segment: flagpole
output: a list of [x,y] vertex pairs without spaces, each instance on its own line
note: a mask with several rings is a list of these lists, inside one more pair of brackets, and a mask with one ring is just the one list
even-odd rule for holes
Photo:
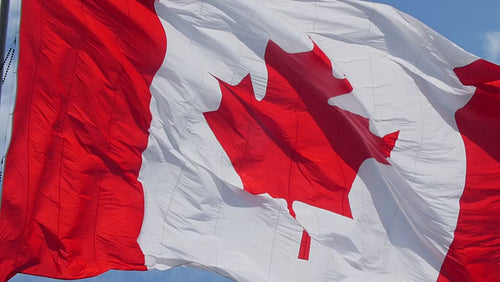
[[[9,9],[10,0],[1,0],[0,9],[0,44],[1,74],[3,79],[3,77],[5,64],[4,63],[5,58],[4,55],[5,55],[6,39],[8,23],[8,19]],[[0,87],[0,98],[1,100],[2,91],[2,87]]]

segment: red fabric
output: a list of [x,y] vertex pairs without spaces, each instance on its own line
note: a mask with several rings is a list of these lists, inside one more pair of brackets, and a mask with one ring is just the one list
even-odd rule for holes
[[467,160],[467,168],[465,188],[460,201],[460,212],[453,242],[441,269],[440,281],[500,281],[500,67],[483,60],[479,60],[467,66],[455,69],[456,74],[465,85],[472,85],[477,87],[475,94],[465,107],[456,112],[457,125],[464,140]]
[[0,280],[19,272],[68,279],[97,275],[111,268],[145,270],[144,257],[137,242],[142,220],[144,207],[142,186],[137,179],[142,160],[141,154],[147,144],[150,121],[149,102],[151,97],[149,86],[165,55],[166,41],[164,31],[154,10],[154,1],[109,0],[95,1],[65,1],[23,0],[20,40],[19,89],[15,108],[11,146],[7,155],[0,220]]

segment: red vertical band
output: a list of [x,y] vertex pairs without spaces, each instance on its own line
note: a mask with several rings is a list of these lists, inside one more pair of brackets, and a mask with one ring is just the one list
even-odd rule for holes
[[13,122],[12,141],[7,155],[0,220],[0,280],[19,272],[68,279],[97,275],[109,269],[145,269],[144,258],[137,241],[142,221],[144,208],[142,187],[137,178],[142,160],[142,151],[146,148],[151,117],[149,110],[150,94],[149,87],[156,72],[163,60],[167,43],[164,31],[154,9],[154,0],[141,1],[121,0],[86,1],[64,1],[25,0],[22,6],[18,92]]
[[464,140],[467,162],[466,182],[463,194],[460,200],[460,211],[454,238],[442,267],[438,281],[500,281],[500,67],[483,60],[479,60],[467,66],[454,70],[464,85],[472,85],[477,87],[476,93],[464,108],[460,109],[456,114],[457,125]]

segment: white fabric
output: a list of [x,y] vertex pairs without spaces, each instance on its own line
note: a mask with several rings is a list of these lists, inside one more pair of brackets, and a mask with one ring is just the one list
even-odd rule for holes
[[[7,30],[6,29],[5,55],[7,54],[10,47],[14,47],[15,50],[13,59],[7,73],[2,75],[1,80],[5,78],[4,82],[1,86],[0,97],[0,152],[1,156],[0,167],[0,174],[3,175],[6,153],[11,140],[12,120],[13,113],[17,90],[17,74],[19,50],[19,37],[18,39],[20,23],[20,0],[10,0],[9,7],[9,14]],[[3,178],[0,176],[0,201],[2,196],[2,184]],[[7,60],[3,71],[5,72],[8,64]]]
[[[207,268],[240,281],[431,281],[436,279],[452,239],[465,179],[465,154],[463,142],[457,130],[454,115],[470,98],[475,89],[461,85],[452,68],[471,63],[475,58],[411,17],[385,5],[356,1],[169,0],[159,0],[155,8],[168,36],[166,57],[151,86],[153,96],[150,107],[153,115],[148,146],[144,154],[140,176],[145,192],[145,217],[139,240],[149,268],[164,269],[183,264]],[[272,40],[288,52],[310,51],[315,41],[333,63],[336,77],[344,73],[354,88],[353,93],[333,99],[329,103],[369,118],[371,132],[380,136],[399,130],[400,135],[387,166],[370,159],[362,164],[349,196],[353,220],[298,202],[294,203],[297,221],[290,216],[284,201],[264,195],[254,196],[244,191],[241,181],[203,116],[203,112],[217,110],[222,95],[216,77],[235,86],[249,73],[258,99],[265,97],[267,74],[263,57],[268,40]],[[303,227],[313,236],[309,261],[297,259]]]

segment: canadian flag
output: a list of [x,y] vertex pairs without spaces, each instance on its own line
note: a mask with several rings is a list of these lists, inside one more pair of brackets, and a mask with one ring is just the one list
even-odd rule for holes
[[469,54],[413,18],[386,5],[362,1],[250,0],[143,0],[63,1],[24,0],[22,5],[17,90],[10,145],[5,162],[0,220],[0,279],[7,279],[20,272],[70,280],[97,275],[111,269],[135,270],[164,269],[185,265],[208,269],[239,281],[500,281],[500,67]]

